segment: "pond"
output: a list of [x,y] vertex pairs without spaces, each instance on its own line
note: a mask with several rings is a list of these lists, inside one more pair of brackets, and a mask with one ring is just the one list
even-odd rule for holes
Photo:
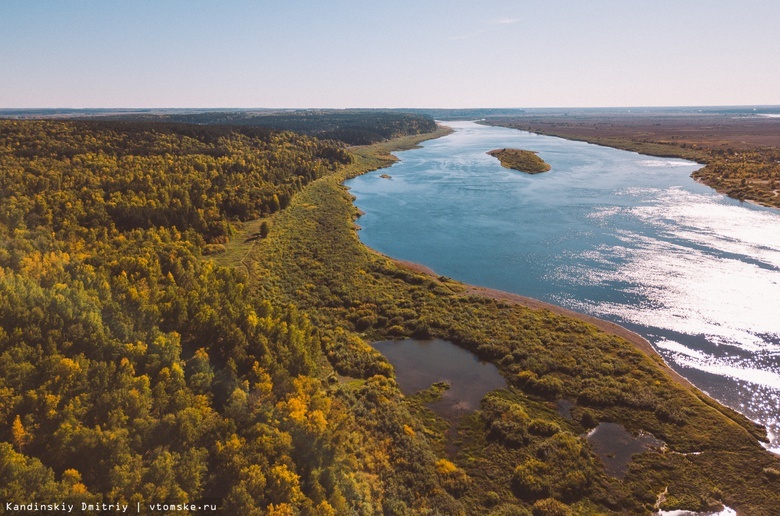
[[375,342],[371,345],[383,354],[394,367],[400,388],[407,395],[411,395],[429,387],[436,382],[445,382],[450,386],[439,401],[433,403],[429,406],[439,414],[448,418],[478,409],[481,399],[490,391],[506,387],[506,382],[494,364],[480,361],[473,353],[448,341],[437,339],[426,340],[406,339],[407,340]]
[[591,447],[604,464],[606,473],[614,477],[622,479],[626,474],[633,455],[664,447],[664,442],[647,433],[634,436],[625,429],[622,425],[608,422],[602,422],[587,434],[587,439]]

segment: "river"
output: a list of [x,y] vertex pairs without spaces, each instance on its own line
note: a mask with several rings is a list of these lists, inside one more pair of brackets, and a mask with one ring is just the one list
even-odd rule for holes
[[[422,263],[440,274],[465,282],[530,296],[621,324],[647,338],[671,367],[716,399],[768,427],[772,450],[780,452],[780,212],[727,198],[688,177],[699,165],[684,160],[652,157],[606,147],[468,122],[451,122],[454,134],[424,143],[422,148],[397,153],[401,161],[387,169],[373,172],[346,182],[362,212],[360,238],[365,244],[391,257]],[[506,169],[485,152],[505,146],[535,151],[552,166],[552,171],[534,176]]]

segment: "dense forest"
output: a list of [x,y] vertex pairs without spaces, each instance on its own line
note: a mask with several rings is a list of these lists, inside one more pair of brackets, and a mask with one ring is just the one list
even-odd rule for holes
[[236,126],[261,127],[282,131],[292,131],[321,139],[337,140],[352,145],[365,145],[383,141],[400,136],[427,133],[436,130],[434,119],[427,115],[392,111],[370,110],[296,110],[290,111],[255,112],[245,111],[227,112],[223,111],[185,114],[141,115],[116,115],[108,117],[126,120],[137,120],[177,122],[206,125],[216,124]]
[[[224,514],[558,514],[649,513],[657,508],[710,509],[724,503],[750,514],[771,514],[780,497],[771,487],[780,477],[780,461],[761,449],[762,429],[689,387],[676,384],[659,362],[617,337],[571,318],[471,295],[462,284],[409,271],[361,246],[354,231],[355,208],[341,183],[346,177],[391,163],[388,144],[348,152],[341,144],[258,127],[111,121],[0,121],[0,501],[19,502],[216,504]],[[432,414],[426,403],[440,394],[436,387],[415,396],[402,396],[389,363],[367,344],[372,339],[410,336],[447,338],[499,365],[509,388],[491,393],[476,413],[452,422]],[[636,455],[623,480],[608,475],[582,435],[601,421],[619,422],[632,432],[647,431],[665,442],[665,449]],[[556,408],[561,400],[571,404],[571,417],[562,416]]]
[[351,160],[341,147],[289,133],[180,126],[47,122],[1,122],[0,129],[0,416],[3,420],[0,449],[0,499],[24,502],[29,500],[194,503],[210,498],[231,514],[271,513],[288,514],[291,506],[326,515],[356,498],[349,463],[340,461],[337,428],[344,416],[315,378],[322,347],[315,328],[294,307],[261,301],[247,291],[245,278],[237,272],[199,259],[206,244],[230,237],[232,220],[269,214],[282,209],[302,186]]

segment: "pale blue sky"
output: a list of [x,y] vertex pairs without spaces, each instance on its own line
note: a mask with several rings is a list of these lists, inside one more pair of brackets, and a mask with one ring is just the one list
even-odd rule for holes
[[131,0],[0,0],[0,108],[33,107],[552,107],[780,104],[780,0],[433,0],[397,1]]

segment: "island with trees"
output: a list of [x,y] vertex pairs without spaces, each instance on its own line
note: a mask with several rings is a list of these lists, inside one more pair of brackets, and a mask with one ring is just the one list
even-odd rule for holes
[[487,154],[497,158],[503,167],[530,174],[536,174],[546,172],[550,170],[551,166],[538,156],[538,153],[532,151],[509,148],[490,150]]

